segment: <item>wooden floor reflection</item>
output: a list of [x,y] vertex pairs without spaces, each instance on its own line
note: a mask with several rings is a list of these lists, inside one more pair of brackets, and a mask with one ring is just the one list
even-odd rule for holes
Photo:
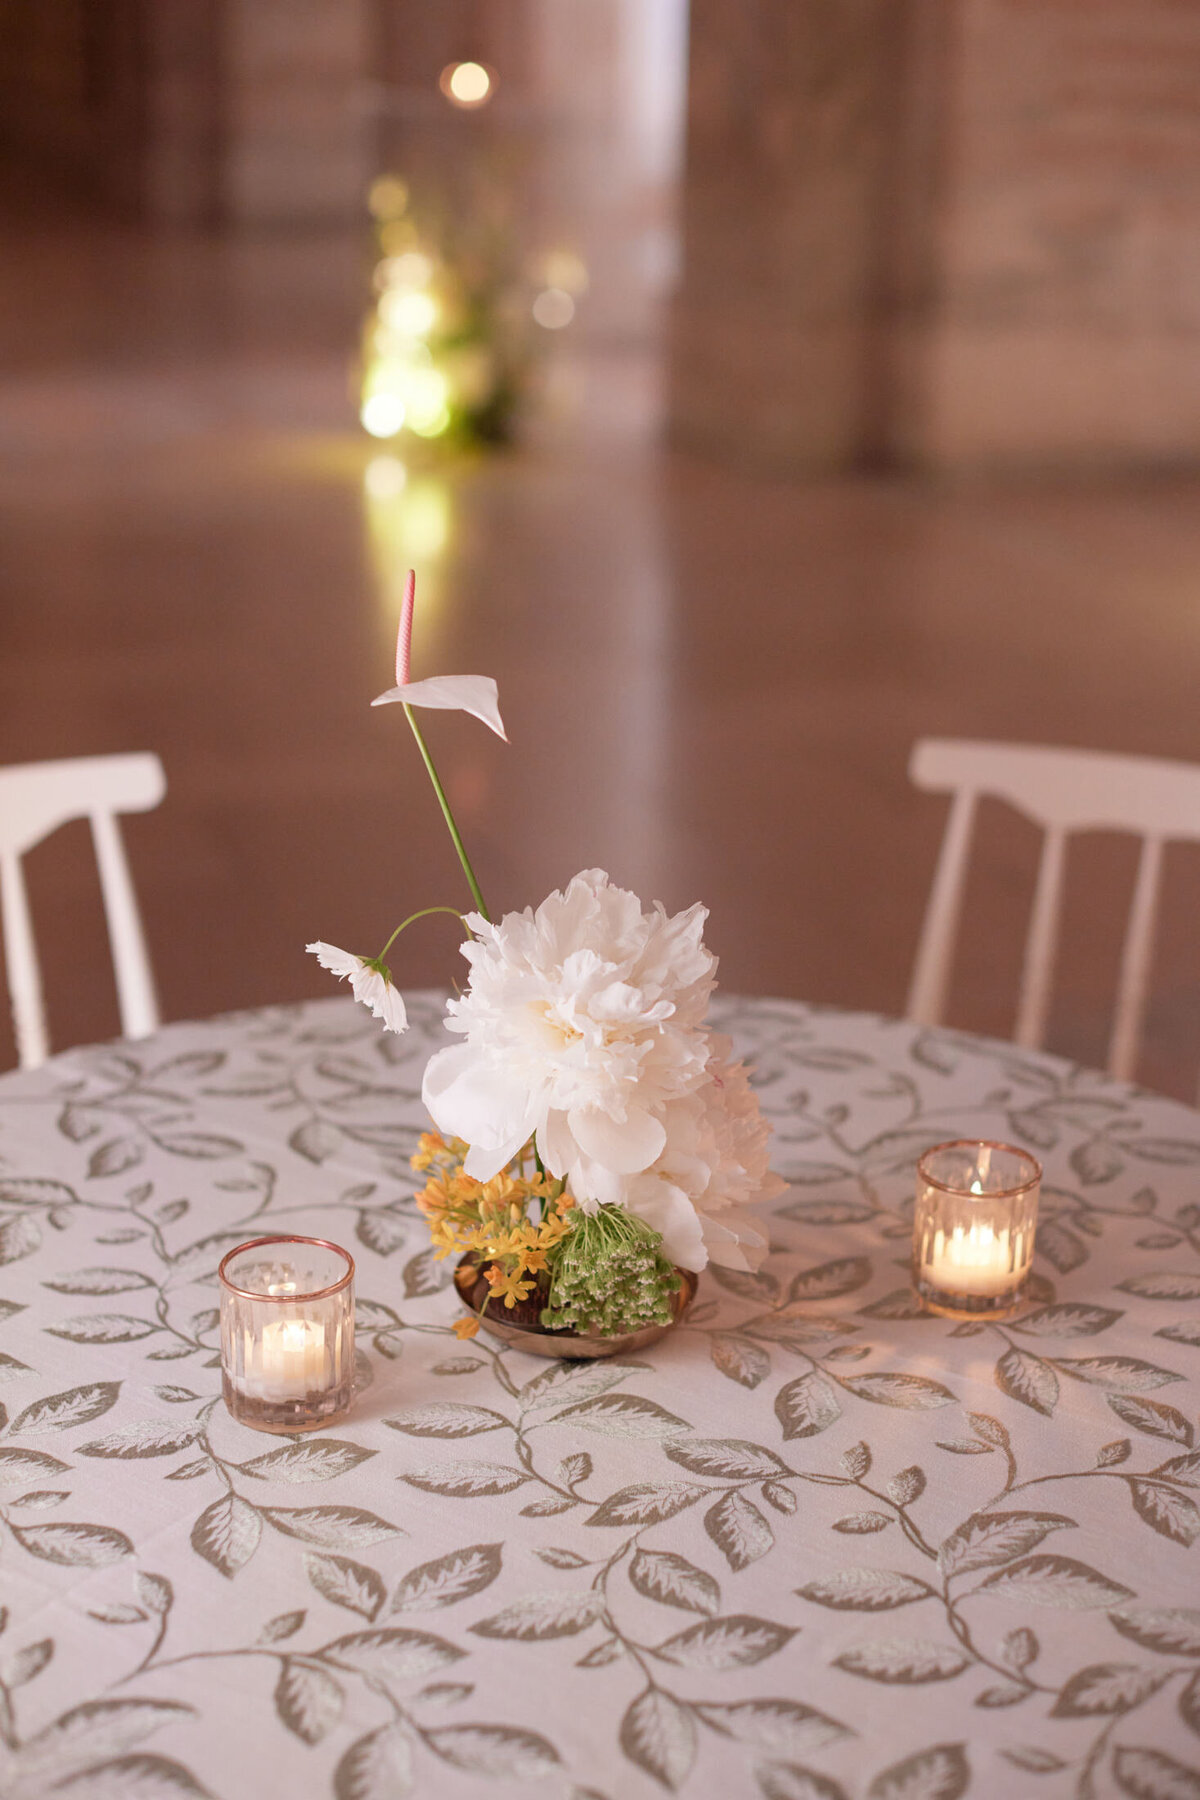
[[[548,419],[519,452],[403,468],[357,432],[348,399],[360,245],[150,243],[98,225],[69,234],[10,223],[0,321],[8,371],[0,384],[1,762],[122,749],[157,749],[168,770],[167,802],[126,829],[167,1018],[330,992],[303,946],[313,936],[372,952],[406,910],[468,898],[397,709],[371,712],[369,699],[389,683],[399,581],[411,561],[420,573],[414,673],[477,671],[497,676],[511,746],[458,716],[431,719],[429,731],[493,911],[524,905],[589,865],[674,908],[703,897],[727,986],[889,1012],[900,1011],[945,808],[908,787],[905,760],[917,735],[954,734],[1088,745],[1200,761],[1200,484],[1183,478],[957,489],[886,478],[803,483],[703,464],[658,448],[653,368],[636,357],[594,354],[561,361],[548,387]],[[85,828],[68,827],[29,859],[57,1045],[109,1035],[117,1021]],[[970,896],[952,1022],[1006,1036],[1032,880],[1033,831],[996,808]],[[1077,846],[1052,1044],[1087,1061],[1101,1060],[1134,850],[1117,839]],[[1191,1094],[1200,1057],[1200,861],[1173,851],[1144,1070],[1147,1083]],[[412,931],[394,959],[403,982],[445,982],[456,969],[455,933],[444,919]]]

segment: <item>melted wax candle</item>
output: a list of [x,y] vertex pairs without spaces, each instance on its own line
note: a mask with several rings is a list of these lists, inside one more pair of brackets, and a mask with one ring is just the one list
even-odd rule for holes
[[919,1297],[933,1310],[952,1314],[1001,1311],[1017,1303],[1032,1260],[1041,1169],[1034,1158],[1014,1146],[968,1141],[937,1146],[922,1157],[918,1165],[917,1203],[914,1218],[914,1281]]
[[302,1399],[324,1387],[326,1377],[325,1334],[319,1326],[304,1318],[287,1317],[264,1324],[256,1355],[252,1353],[247,1357],[248,1371],[245,1387],[246,1392],[264,1399]]
[[[1014,1283],[1012,1237],[1007,1229],[984,1223],[973,1223],[966,1227],[959,1225],[947,1232],[941,1229],[935,1231],[931,1247],[923,1264],[923,1274],[933,1286],[944,1291],[981,1296],[1005,1295]],[[970,1190],[973,1195],[982,1195],[982,1185],[976,1179]]]

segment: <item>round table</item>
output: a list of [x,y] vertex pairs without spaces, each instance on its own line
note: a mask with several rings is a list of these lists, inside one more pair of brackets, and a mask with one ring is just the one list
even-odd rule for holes
[[[773,1205],[771,1257],[757,1276],[708,1270],[686,1324],[636,1360],[562,1365],[456,1336],[449,1266],[430,1255],[407,1160],[422,1122],[420,1072],[441,1035],[439,995],[409,996],[412,1032],[390,1037],[348,999],[173,1025],[147,1041],[86,1048],[0,1082],[0,1600],[0,1793],[86,1800],[477,1797],[513,1780],[550,1800],[648,1800],[665,1792],[788,1800],[1008,1800],[1200,1795],[1200,1452],[1192,1449],[1200,1389],[1200,1115],[1055,1058],[960,1034],[774,1000],[719,999],[714,1018],[752,1060],[788,1191]],[[276,1229],[333,1237],[356,1255],[362,1390],[350,1419],[314,1436],[276,1439],[234,1424],[220,1400],[215,1265],[232,1243]],[[1036,1276],[1022,1317],[960,1324],[918,1311],[907,1273],[914,1161],[928,1144],[965,1135],[1027,1144],[1045,1164]]]

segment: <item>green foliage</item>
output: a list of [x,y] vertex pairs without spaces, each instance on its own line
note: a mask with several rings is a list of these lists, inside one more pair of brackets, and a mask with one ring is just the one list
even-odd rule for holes
[[610,1335],[672,1321],[672,1298],[681,1281],[677,1270],[662,1254],[662,1237],[643,1221],[617,1207],[604,1206],[589,1215],[576,1208],[571,1231],[549,1258],[551,1284],[548,1302],[541,1314],[541,1324],[549,1329],[572,1327],[581,1332]]

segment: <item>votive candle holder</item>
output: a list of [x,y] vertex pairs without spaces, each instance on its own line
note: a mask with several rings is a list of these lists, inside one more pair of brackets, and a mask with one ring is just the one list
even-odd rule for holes
[[962,1140],[938,1145],[925,1152],[918,1162],[913,1247],[913,1280],[917,1294],[927,1311],[958,1318],[1008,1315],[1017,1306],[1032,1264],[1042,1166],[1024,1149],[993,1141]]
[[253,1239],[228,1252],[219,1266],[221,1349],[224,1400],[232,1416],[241,1423],[266,1432],[289,1433],[322,1427],[346,1413],[354,1394],[354,1261],[346,1250],[326,1240],[292,1235]]

